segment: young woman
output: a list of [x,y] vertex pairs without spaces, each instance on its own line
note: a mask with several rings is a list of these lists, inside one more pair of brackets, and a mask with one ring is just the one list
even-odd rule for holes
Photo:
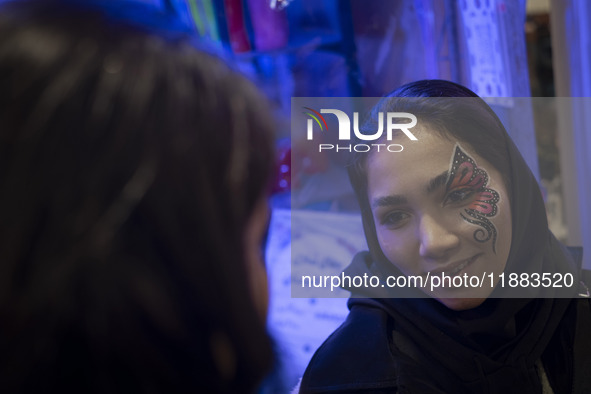
[[271,344],[265,328],[266,282],[261,250],[268,221],[266,201],[274,166],[274,129],[265,101],[252,84],[217,58],[190,46],[184,34],[170,27],[166,17],[145,6],[116,3],[91,6],[91,2],[45,1],[6,4],[0,11],[0,263],[0,393],[253,393],[271,365]]
[[[537,182],[499,120],[486,103],[469,90],[451,82],[435,80],[416,82],[403,86],[381,101],[372,113],[374,122],[379,112],[409,112],[417,117],[416,142],[394,135],[393,141],[405,145],[402,152],[357,154],[349,168],[349,175],[360,204],[369,251],[358,255],[345,272],[349,275],[377,275],[386,283],[387,278],[417,278],[426,282],[418,286],[353,289],[349,303],[350,313],[345,323],[326,340],[313,357],[302,379],[299,393],[582,393],[591,391],[591,379],[588,372],[591,365],[591,310],[586,286],[581,282],[580,259],[556,240],[548,229],[544,205]],[[545,273],[569,279],[562,288],[541,285]],[[509,285],[508,279],[524,274],[530,283],[514,281]],[[368,130],[376,130],[369,121]]]

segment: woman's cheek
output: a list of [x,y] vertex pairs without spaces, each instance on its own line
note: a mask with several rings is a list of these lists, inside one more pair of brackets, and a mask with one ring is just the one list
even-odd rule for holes
[[414,260],[412,254],[412,241],[407,239],[403,231],[398,231],[397,234],[393,234],[392,231],[383,231],[378,233],[378,240],[383,253],[390,262],[405,274],[412,274],[412,266],[411,262]]

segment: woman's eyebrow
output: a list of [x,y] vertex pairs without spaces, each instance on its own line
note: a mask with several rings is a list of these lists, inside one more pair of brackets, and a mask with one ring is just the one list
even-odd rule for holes
[[449,177],[449,172],[446,170],[437,176],[430,180],[426,190],[429,195],[442,186],[445,185]]
[[391,195],[387,196],[379,197],[372,201],[372,208],[376,208],[380,207],[398,205],[403,205],[407,203],[408,202],[406,198],[400,195]]
[[[379,197],[373,200],[371,205],[373,209],[374,208],[387,206],[402,205],[407,204],[408,202],[407,198],[401,195],[390,195],[388,196]],[[440,174],[430,180],[427,186],[427,193],[433,193],[437,189],[445,185],[447,181],[450,173],[446,170]]]

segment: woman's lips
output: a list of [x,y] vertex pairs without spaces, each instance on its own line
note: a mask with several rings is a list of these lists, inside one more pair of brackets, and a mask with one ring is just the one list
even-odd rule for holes
[[443,274],[447,276],[456,276],[462,272],[466,268],[474,262],[481,254],[477,254],[469,258],[458,261],[450,264],[444,267],[443,267],[427,272],[431,275],[439,275]]

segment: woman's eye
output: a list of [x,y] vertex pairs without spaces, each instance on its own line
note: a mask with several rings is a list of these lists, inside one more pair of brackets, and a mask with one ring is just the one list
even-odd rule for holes
[[445,199],[444,203],[449,203],[451,204],[463,202],[469,199],[474,193],[474,191],[470,189],[459,189],[461,190],[456,190],[449,193],[447,195]]
[[384,216],[381,222],[383,226],[384,225],[391,228],[397,228],[401,226],[404,222],[404,221],[410,217],[410,215],[404,212],[396,211],[398,212],[392,212]]

